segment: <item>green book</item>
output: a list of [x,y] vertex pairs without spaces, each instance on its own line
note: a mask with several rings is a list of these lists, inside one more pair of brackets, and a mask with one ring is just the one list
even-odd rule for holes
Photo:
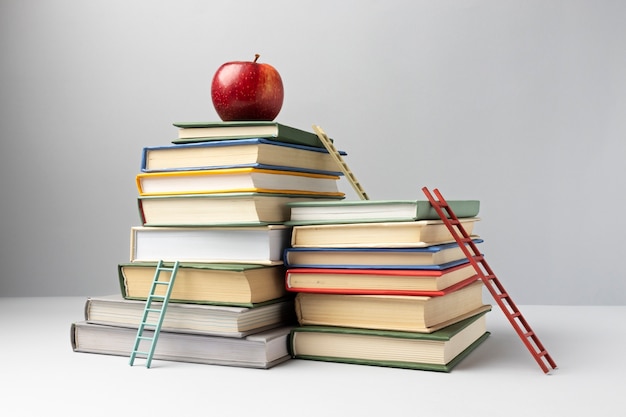
[[[280,299],[294,298],[285,290],[284,279],[285,269],[283,265],[238,264],[202,263],[190,263],[180,262],[178,271],[170,299],[170,303],[190,303],[250,307],[256,307],[268,304]],[[155,275],[157,262],[140,262],[139,261],[118,264],[118,274],[122,297],[131,300],[145,300],[149,294],[151,285]],[[169,272],[164,271],[158,279],[162,280],[169,280]],[[172,262],[164,265],[171,266]]]
[[486,328],[486,311],[431,333],[419,333],[363,329],[334,326],[300,326],[292,329],[289,340],[289,349],[292,357],[299,359],[367,365],[432,371],[449,372],[491,335]]
[[[428,200],[341,200],[339,201],[318,201],[290,202],[287,206],[291,209],[290,220],[285,224],[292,225],[317,224],[352,223],[431,220],[437,220],[441,218]],[[458,218],[476,217],[479,212],[480,204],[479,200],[448,200],[448,204]]]
[[315,133],[303,130],[272,121],[233,121],[229,122],[181,122],[173,123],[174,126],[179,128],[178,138],[171,142],[175,144],[202,142],[217,140],[236,139],[265,138],[287,143],[324,148],[324,145]]

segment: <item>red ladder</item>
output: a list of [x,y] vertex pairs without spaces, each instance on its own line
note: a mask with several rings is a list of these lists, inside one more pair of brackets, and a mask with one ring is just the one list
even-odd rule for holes
[[484,258],[473,241],[471,236],[466,232],[461,223],[439,191],[435,188],[433,192],[437,198],[436,200],[426,186],[422,190],[460,247],[495,300],[525,345],[544,372],[548,374],[552,368],[556,370],[557,366],[525,319]]

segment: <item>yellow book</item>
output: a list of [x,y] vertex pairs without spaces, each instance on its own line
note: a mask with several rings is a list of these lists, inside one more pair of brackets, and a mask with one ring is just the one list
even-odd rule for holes
[[231,168],[225,169],[160,172],[141,173],[136,176],[136,182],[140,196],[158,195],[203,194],[233,192],[262,192],[269,193],[341,196],[345,194],[339,191],[337,183],[340,177],[335,175],[295,171],[262,169],[256,168]]

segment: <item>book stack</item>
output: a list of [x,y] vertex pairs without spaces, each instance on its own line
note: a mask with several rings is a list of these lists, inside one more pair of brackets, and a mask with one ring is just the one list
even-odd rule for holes
[[[484,315],[492,308],[482,300],[482,283],[462,250],[428,201],[362,201],[300,202],[290,204],[292,233],[291,244],[285,251],[286,285],[288,291],[295,293],[295,305],[298,324],[291,332],[289,342],[290,353],[295,358],[448,372],[489,336]],[[468,232],[477,244],[483,241],[472,233],[478,219],[479,202],[474,200],[447,201]]]
[[269,368],[290,358],[287,348],[287,339],[296,321],[293,295],[284,286],[285,267],[282,257],[290,241],[291,227],[285,224],[289,217],[288,202],[335,201],[345,198],[336,185],[342,173],[336,171],[336,164],[315,134],[272,122],[218,122],[214,123],[176,123],[180,136],[169,145],[145,147],[142,152],[140,172],[136,176],[140,225],[131,227],[130,240],[130,260],[117,266],[120,294],[88,298],[85,307],[85,320],[72,324],[71,340],[74,351],[130,356],[159,260],[171,265],[178,260],[179,266],[153,359],[260,368]]

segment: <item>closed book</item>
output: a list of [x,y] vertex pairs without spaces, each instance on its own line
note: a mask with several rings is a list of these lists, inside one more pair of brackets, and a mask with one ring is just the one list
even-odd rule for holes
[[140,219],[143,226],[198,226],[271,224],[283,223],[289,219],[290,212],[287,203],[294,201],[302,201],[314,199],[342,198],[326,196],[322,197],[313,195],[261,193],[248,192],[244,193],[189,194],[179,195],[139,196],[137,200]]
[[[468,261],[463,249],[456,242],[453,243],[416,248],[349,248],[289,247],[285,249],[284,258],[285,265],[290,268],[304,267],[315,268],[383,269],[432,269],[439,270],[451,267]],[[482,239],[473,239],[474,244],[482,243]]]
[[324,145],[315,133],[271,121],[237,121],[219,122],[177,122],[173,124],[178,128],[178,138],[172,141],[174,144],[232,139],[261,138],[266,138],[282,142],[315,147],[324,148]]
[[[172,288],[170,303],[193,303],[250,307],[269,302],[289,295],[284,286],[284,268],[280,266],[272,266],[237,264],[203,264],[181,263],[178,270],[175,284]],[[156,270],[157,262],[132,262],[118,264],[118,274],[122,297],[128,299],[143,300],[147,299]],[[160,280],[169,280],[169,272],[162,270]],[[157,287],[156,295],[163,295],[165,289]]]
[[233,226],[195,227],[160,227],[138,226],[131,227],[130,246],[130,262],[141,261],[155,262],[159,260],[203,263],[239,263],[272,265],[277,264],[283,264],[282,257],[284,250],[289,245],[290,228],[280,225],[262,225],[260,226],[245,226],[237,227]]
[[[325,148],[297,145],[259,138],[212,141],[184,144],[144,147],[142,151],[141,171],[146,172],[181,170],[193,170],[244,167],[249,167],[316,172],[323,172],[334,175],[343,175],[336,162]],[[347,154],[341,150],[342,156]]]
[[[185,303],[170,303],[164,316],[161,331],[184,333],[194,333],[228,337],[242,337],[265,330],[285,325],[293,325],[296,321],[295,313],[293,307],[293,298],[275,300],[256,307],[250,307]],[[125,299],[119,294],[88,297],[85,303],[84,318],[88,323],[136,328],[142,320],[145,306],[145,301]],[[149,311],[146,322],[156,323],[158,319],[158,313]],[[161,309],[161,302],[151,302],[155,309]]]
[[[342,247],[346,248],[365,247],[385,248],[424,247],[440,244],[455,242],[454,238],[442,220],[422,220],[420,221],[370,223],[325,224],[293,226],[291,242],[291,247]],[[472,234],[475,223],[480,219],[475,217],[458,219],[467,234]]]
[[291,332],[289,343],[290,354],[295,358],[300,359],[420,370],[449,372],[490,335],[486,323],[485,311],[431,333],[402,332],[327,326],[303,326],[294,328]]
[[194,194],[222,193],[227,192],[253,192],[325,195],[332,196],[344,196],[338,189],[339,176],[316,173],[250,168],[234,168],[229,169],[153,172],[141,173],[136,176],[136,183],[139,195]]
[[[267,369],[291,359],[288,350],[288,340],[292,326],[284,326],[249,335],[242,338],[236,338],[190,333],[177,333],[160,331],[154,353],[153,359],[158,360],[252,368]],[[89,323],[82,321],[72,323],[70,327],[70,343],[74,352],[112,355],[129,357],[136,338],[137,330],[132,328]],[[152,337],[154,332],[146,330],[143,336]],[[138,348],[147,351],[148,347],[142,342]],[[153,361],[152,368],[156,367]]]
[[[345,200],[341,201],[310,201],[290,203],[291,213],[289,224],[293,225],[310,224],[381,222],[400,221],[433,220],[439,220],[440,217],[429,201],[411,200]],[[479,200],[449,200],[448,204],[458,218],[467,217],[476,217],[479,212]]]
[[286,286],[288,291],[339,294],[369,294],[392,295],[425,295],[430,296],[443,295],[466,285],[478,279],[475,268],[467,262],[460,265],[441,270],[413,269],[386,270],[376,269],[344,269],[322,268],[288,268],[286,274]]
[[483,286],[481,281],[474,281],[464,287],[439,296],[365,295],[354,295],[297,292],[295,302],[296,313],[300,325],[321,325],[418,332],[429,333],[473,315],[487,308],[482,299]]

